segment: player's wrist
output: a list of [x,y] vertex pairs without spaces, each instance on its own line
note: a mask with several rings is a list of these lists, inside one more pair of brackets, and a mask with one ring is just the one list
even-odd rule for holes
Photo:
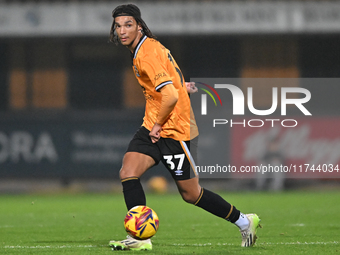
[[154,125],[155,126],[157,126],[162,127],[162,123],[161,125],[159,121],[156,121]]

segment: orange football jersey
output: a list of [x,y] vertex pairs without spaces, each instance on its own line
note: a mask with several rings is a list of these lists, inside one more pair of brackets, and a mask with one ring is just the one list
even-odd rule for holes
[[173,85],[178,93],[178,101],[166,122],[162,127],[161,137],[166,138],[171,138],[180,141],[187,141],[192,139],[198,135],[198,130],[191,106],[190,99],[187,92],[184,78],[182,73],[176,62],[170,53],[159,41],[143,36],[135,49],[133,56],[133,69],[136,77],[143,90],[146,101],[145,114],[143,121],[143,126],[149,130],[151,130],[155,123],[160,109],[162,96],[159,90],[164,86]]

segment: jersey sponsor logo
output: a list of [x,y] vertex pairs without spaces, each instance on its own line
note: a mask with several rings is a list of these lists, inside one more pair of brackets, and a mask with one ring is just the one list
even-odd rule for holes
[[159,80],[158,79],[162,77],[166,77],[168,75],[164,72],[160,73],[158,73],[154,78],[155,81]]

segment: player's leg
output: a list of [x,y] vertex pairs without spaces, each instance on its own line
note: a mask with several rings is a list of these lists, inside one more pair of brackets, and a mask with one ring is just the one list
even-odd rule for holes
[[[160,153],[158,147],[150,141],[149,132],[145,127],[141,127],[137,132],[131,141],[125,154],[123,160],[122,167],[120,171],[120,176],[122,183],[125,202],[128,210],[137,205],[145,205],[146,201],[144,191],[139,178],[151,167],[159,162],[160,158]],[[150,239],[144,240],[138,240],[128,237],[127,239],[120,241],[110,241],[109,244],[114,250],[152,250],[152,244]]]
[[[140,182],[140,178],[149,168],[155,164],[155,160],[150,156],[137,152],[127,152],[124,157],[122,167],[120,171],[120,176],[122,183],[125,202],[128,210],[135,206],[140,205],[146,205],[146,200],[143,188]],[[152,244],[150,239],[144,240],[137,240],[133,238],[128,236],[126,240],[117,241],[113,240],[108,243],[114,250],[152,250]]]
[[179,191],[183,199],[187,202],[198,206],[215,215],[226,219],[234,223],[238,220],[240,213],[237,209],[227,202],[220,196],[208,190],[201,188],[195,168],[195,160],[197,149],[197,140],[187,141],[178,141],[171,139],[161,139],[159,142],[159,146],[163,156],[162,162],[166,165],[177,185]]
[[176,180],[177,187],[183,199],[187,202],[195,205],[217,216],[225,219],[233,223],[235,223],[240,217],[240,211],[235,207],[223,199],[222,197],[215,193],[203,188],[199,184],[198,176],[190,179],[184,180]]
[[242,246],[251,246],[255,243],[256,237],[256,229],[259,225],[259,219],[256,214],[246,215],[242,213],[234,206],[229,203],[219,195],[206,189],[202,188],[199,184],[199,179],[195,170],[195,156],[197,145],[197,141],[193,142],[176,141],[172,139],[168,139],[166,140],[162,140],[160,144],[163,157],[163,162],[168,168],[177,185],[179,191],[183,199],[187,202],[195,205],[215,215],[233,223],[239,227],[242,235]]
[[198,181],[198,176],[190,179],[184,180],[176,180],[177,187],[183,199],[187,202],[195,205],[217,216],[227,220],[239,227],[242,237],[242,241],[241,246],[245,247],[254,246],[256,239],[256,231],[258,227],[261,227],[259,223],[260,221],[259,217],[255,214],[243,214],[234,206],[229,203],[217,194],[201,187]]
[[129,143],[127,151],[124,156],[120,172],[120,176],[123,187],[123,192],[126,205],[128,210],[137,205],[145,205],[146,201],[144,192],[142,186],[140,182],[140,177],[151,167],[159,162],[161,155],[159,150],[157,146],[151,142],[149,135],[149,131],[145,127],[141,127],[135,134],[133,138]]
[[147,155],[137,152],[127,152],[124,157],[122,167],[120,171],[120,178],[122,183],[125,202],[128,210],[137,205],[146,205],[146,200],[143,188],[140,182],[140,177],[151,167],[156,163],[153,158]]

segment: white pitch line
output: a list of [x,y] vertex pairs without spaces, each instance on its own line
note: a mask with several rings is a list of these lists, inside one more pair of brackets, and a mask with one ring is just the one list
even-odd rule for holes
[[102,247],[106,245],[69,245],[51,246],[40,246],[42,245],[34,246],[22,246],[18,245],[12,246],[7,245],[2,248],[9,249],[55,249],[72,248],[91,248]]
[[297,223],[295,224],[291,224],[288,226],[299,227],[303,227],[306,225],[302,223]]
[[322,245],[335,244],[339,244],[339,242],[337,241],[321,242],[297,242],[299,241],[295,242],[281,243],[262,243],[260,244],[267,245],[265,244],[270,245]]
[[[107,245],[72,245],[50,246],[40,246],[42,245],[34,246],[19,246],[21,245],[12,246],[6,245],[8,246],[0,247],[0,248],[9,249],[52,249],[83,248],[90,248],[103,247]],[[339,244],[340,242],[336,241],[322,242],[300,242],[296,241],[298,242],[274,243],[269,242],[267,243],[257,243],[260,245],[322,245]],[[205,246],[213,246],[213,244],[211,243],[197,244],[182,244],[178,243],[176,244],[171,244],[174,246],[200,246],[198,247]],[[215,245],[220,246],[235,246],[235,244],[227,243],[218,243]]]
[[[256,244],[263,245],[324,245],[335,244],[339,244],[339,242],[338,241],[320,242],[300,242],[296,241],[298,242],[288,242],[284,243],[284,242],[272,243],[270,242],[258,243]],[[178,244],[173,244],[173,246],[212,246],[214,245],[210,243],[198,244],[184,244],[176,243]],[[236,244],[226,243],[218,243],[215,245],[220,246],[233,246]]]

